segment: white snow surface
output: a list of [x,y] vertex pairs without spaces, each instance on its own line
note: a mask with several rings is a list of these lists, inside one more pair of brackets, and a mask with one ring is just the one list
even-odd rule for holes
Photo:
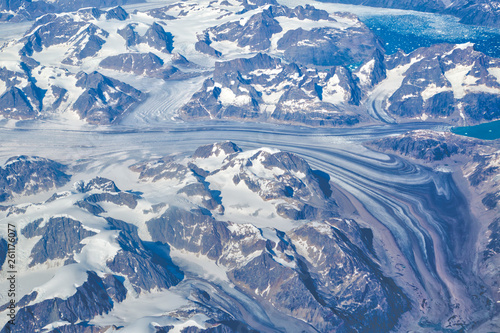
[[[93,271],[102,277],[113,272],[107,267],[106,262],[112,259],[120,249],[116,240],[119,231],[110,229],[103,217],[108,216],[136,225],[139,229],[139,236],[146,241],[152,241],[145,222],[159,215],[172,204],[189,209],[194,206],[177,196],[177,190],[186,183],[178,184],[174,186],[165,186],[165,181],[156,183],[139,181],[136,174],[126,168],[129,163],[115,161],[109,167],[99,168],[99,176],[111,178],[121,190],[131,186],[136,190],[143,192],[143,199],[139,199],[137,207],[132,209],[107,202],[98,203],[107,211],[99,216],[95,216],[73,204],[91,193],[99,193],[100,190],[94,189],[87,193],[76,192],[71,185],[76,181],[82,180],[87,181],[96,175],[88,169],[74,176],[59,198],[49,203],[43,201],[38,204],[21,203],[17,206],[25,208],[26,212],[7,216],[2,212],[2,223],[15,223],[19,233],[26,225],[39,218],[43,218],[42,227],[53,217],[63,216],[82,222],[83,228],[97,233],[82,240],[83,249],[74,255],[75,263],[64,265],[65,259],[59,259],[29,267],[31,249],[39,241],[40,236],[29,239],[20,234],[20,245],[18,255],[18,270],[22,287],[19,291],[26,295],[35,290],[39,295],[29,304],[38,303],[55,297],[66,299],[74,294],[78,288],[87,281],[87,271]],[[259,239],[270,239],[277,243],[279,242],[274,229],[287,230],[298,224],[278,216],[274,206],[278,201],[265,201],[256,193],[250,191],[243,182],[236,186],[232,183],[232,178],[237,169],[229,168],[206,178],[212,189],[220,189],[226,211],[223,216],[216,216],[219,220],[233,221],[227,226],[234,235],[248,234]],[[185,306],[189,303],[185,295],[176,293],[174,288],[169,291],[157,290],[137,294],[126,280],[125,285],[130,289],[127,298],[123,303],[118,303],[109,314],[94,318],[93,323],[102,324],[124,325],[127,332],[147,332],[154,317]],[[229,268],[217,263],[203,255],[171,248],[171,256],[175,264],[192,276],[228,285],[227,272]],[[282,174],[283,170],[277,168],[269,169],[264,168],[260,156],[246,171],[254,177],[261,179],[272,179],[276,176]],[[241,256],[241,249],[234,244],[225,249],[224,259],[242,265],[261,254],[260,250],[246,257]],[[226,154],[215,154],[211,157],[204,159],[180,159],[186,163],[191,161],[214,170],[228,163]],[[160,321],[174,325],[178,331],[195,321],[199,327],[205,327],[204,322],[207,318],[191,318],[187,321],[163,317]],[[246,151],[238,154],[239,166],[249,158],[257,154],[272,154],[280,151],[270,147]],[[169,203],[162,209],[153,213],[152,205],[163,202]],[[64,323],[54,322],[46,328],[53,328]],[[278,262],[291,267],[289,262],[276,258]],[[0,236],[5,237],[4,230],[0,230]],[[3,278],[7,273],[1,272]],[[162,298],[169,302],[161,302]],[[0,286],[7,284],[3,281]]]

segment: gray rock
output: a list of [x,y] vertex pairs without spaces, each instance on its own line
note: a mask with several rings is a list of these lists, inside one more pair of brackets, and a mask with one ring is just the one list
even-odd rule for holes
[[87,192],[96,190],[99,191],[109,192],[114,193],[120,192],[120,191],[112,180],[98,176],[89,181],[83,188],[83,192]]
[[109,36],[108,32],[104,31],[93,24],[89,24],[87,28],[80,32],[78,36],[76,36],[77,43],[74,46],[69,56],[62,60],[62,64],[79,65],[82,59],[96,55],[105,43],[105,39]]
[[162,59],[150,52],[151,53],[127,53],[108,57],[102,60],[99,66],[105,68],[126,72],[130,72],[139,75],[147,75],[152,76],[158,73],[164,64]]
[[164,80],[175,79],[175,77],[181,73],[181,72],[177,67],[173,66],[168,66],[160,72],[160,77],[164,79]]
[[28,1],[20,0],[3,0],[1,1],[0,2],[0,9],[3,10],[14,10],[18,9],[26,3]]
[[213,57],[219,58],[222,54],[221,52],[216,50],[212,47],[211,48],[210,44],[203,40],[202,40],[195,43],[195,50],[201,53],[206,54]]
[[[360,239],[359,229],[347,227],[355,221],[330,226],[331,233],[326,233],[327,224],[306,225],[290,232],[291,238],[278,231],[279,244],[259,238],[259,230],[243,227],[240,232],[228,233],[223,224],[198,213],[181,211],[177,208],[171,208],[160,218],[148,222],[149,232],[163,242],[167,242],[177,248],[191,252],[204,254],[208,252],[203,248],[206,236],[214,247],[208,253],[210,258],[232,269],[227,273],[230,280],[241,290],[259,300],[272,303],[274,308],[281,312],[307,322],[319,331],[330,331],[349,332],[348,327],[356,327],[357,331],[368,332],[376,325],[380,325],[389,330],[393,328],[401,314],[409,309],[409,301],[393,281],[383,276],[375,263],[364,253],[369,251],[362,240],[356,246],[347,236]],[[253,259],[238,264],[238,258],[245,258],[252,253]],[[294,241],[308,245],[298,250],[295,248]],[[182,233],[192,235],[192,239],[181,238]],[[338,261],[330,258],[337,258],[341,261],[345,261],[344,265],[337,265]],[[343,279],[350,276],[354,277],[354,281]],[[210,296],[204,295],[199,298],[208,300]],[[211,230],[202,234],[198,229]],[[343,233],[339,229],[348,229],[348,234]],[[289,261],[288,265],[281,264],[282,260]],[[310,253],[303,253],[304,249],[310,249]],[[276,256],[281,256],[280,262],[276,261]],[[356,320],[363,316],[363,321]],[[233,224],[232,229],[239,228]],[[351,288],[354,282],[357,287]],[[262,250],[260,255],[254,255]],[[213,233],[214,227],[217,233]]]
[[[157,218],[150,220],[146,223],[149,231],[154,241],[159,242],[166,243],[178,249],[184,249],[191,252],[206,255],[211,259],[215,260],[221,256],[225,240],[229,239],[229,231],[224,223],[214,220],[212,217],[204,215],[199,211],[195,212],[189,212],[176,207],[171,207],[163,214]],[[190,233],[191,237],[187,238],[182,235]]]
[[388,0],[320,0],[324,2],[343,3],[376,7],[404,9],[407,10],[409,9],[419,11],[454,15],[459,18],[461,23],[494,27],[500,27],[500,14],[498,11],[498,3],[494,1],[484,0],[478,0],[474,1],[462,0],[445,2],[438,0],[423,1],[415,0],[394,1]]
[[89,202],[85,200],[80,200],[75,203],[75,205],[81,208],[86,210],[92,214],[94,215],[98,215],[105,212],[105,210],[99,205],[98,204]]
[[[311,279],[318,301],[329,308],[342,319],[347,327],[354,328],[360,332],[370,332],[375,326],[385,331],[391,330],[397,323],[400,316],[411,308],[410,301],[400,288],[390,279],[382,275],[377,265],[365,254],[370,252],[362,244],[361,248],[353,244],[338,227],[347,228],[343,225],[325,226],[328,230],[309,224],[293,230],[290,236],[292,243],[305,241],[309,247],[298,250],[299,254],[305,254],[307,259],[304,263],[307,267],[302,267],[303,272]],[[359,232],[350,233],[356,240],[361,238]],[[350,220],[351,225],[356,222]]]
[[361,26],[340,30],[332,28],[314,28],[310,30],[305,30],[301,28],[287,31],[278,42],[278,49],[284,51],[285,59],[289,61],[308,65],[329,66],[348,66],[365,62],[371,59],[375,55],[377,50],[383,50],[381,43],[373,33],[366,26],[362,25]]
[[79,221],[64,217],[58,217],[54,218],[50,218],[43,227],[39,227],[41,220],[35,221],[33,225],[29,225],[20,231],[25,237],[30,238],[37,236],[42,236],[40,240],[36,243],[31,252],[31,258],[30,267],[46,262],[47,260],[71,258],[72,254],[81,250],[84,245],[80,243],[82,239],[95,235],[96,233],[85,229]]
[[486,120],[487,121],[497,120],[500,119],[500,95],[486,92],[480,92],[478,93],[471,93],[467,94],[464,98],[460,100],[464,105],[463,109],[464,113],[468,115],[473,122],[478,123]]
[[306,19],[314,21],[325,20],[332,21],[336,20],[330,16],[327,11],[318,9],[306,3],[305,7],[299,5],[292,9],[286,6],[280,5],[271,5],[266,9],[274,18],[278,17],[283,16],[290,18],[296,18],[300,20],[304,20]]
[[[412,118],[419,117],[424,114],[440,119],[445,118],[451,123],[462,122],[462,114],[468,123],[473,123],[500,119],[499,95],[491,90],[500,88],[500,84],[487,69],[500,67],[500,61],[473,50],[472,46],[463,47],[447,44],[439,44],[431,47],[418,49],[408,55],[398,54],[388,57],[386,64],[388,69],[413,63],[404,74],[404,79],[401,86],[387,99],[387,110],[392,114],[402,118]],[[460,66],[471,67],[466,79],[467,83],[458,82],[463,88],[463,93],[454,92],[452,78],[447,77],[447,73],[451,73],[455,70],[460,70]],[[485,85],[485,89],[476,89],[481,85]]]
[[98,15],[98,11],[90,10],[90,12],[84,12],[80,13],[82,20],[75,20],[71,15],[60,15],[48,14],[38,19],[20,41],[24,45],[18,53],[22,56],[32,56],[34,52],[40,52],[44,48],[59,44],[68,43],[72,44],[71,53],[63,60],[63,64],[79,65],[84,58],[93,56],[100,50],[106,39],[109,35],[107,31],[101,29],[92,23],[85,21],[85,19],[93,18],[93,15]]
[[173,49],[173,36],[170,32],[166,32],[160,24],[154,22],[151,26],[146,32],[144,36],[141,37],[141,42],[145,43],[154,48],[162,52],[171,53]]
[[467,177],[469,181],[472,186],[476,187],[482,184],[490,181],[499,173],[500,167],[493,165],[493,166],[489,163],[492,160],[488,156],[474,155],[474,161],[477,165],[472,172]]
[[5,68],[0,68],[0,79],[5,84],[6,90],[0,97],[0,114],[6,118],[19,120],[24,119],[33,119],[40,116],[43,106],[43,100],[47,91],[36,86],[36,81],[31,74],[31,68],[24,62],[20,63],[23,72],[17,72],[11,71]]
[[188,197],[192,197],[196,196],[202,198],[202,205],[209,210],[214,210],[219,208],[221,203],[220,200],[219,193],[215,191],[211,191],[208,187],[206,183],[201,182],[197,183],[192,183],[184,187],[177,192],[179,194],[184,194],[188,196]]
[[490,210],[491,210],[495,209],[500,201],[500,191],[492,193],[487,193],[481,201],[486,208]]
[[488,232],[490,233],[489,237],[489,241],[484,252],[483,251],[483,256],[484,260],[486,260],[494,256],[497,256],[500,252],[500,218],[496,218],[488,227]]
[[180,332],[185,333],[231,333],[235,332],[242,333],[255,333],[260,332],[253,329],[249,326],[243,322],[236,320],[227,320],[219,322],[213,326],[205,329],[200,328],[195,326],[190,326],[185,328]]
[[[74,325],[78,322],[87,321],[98,315],[107,314],[113,307],[114,301],[108,293],[114,290],[123,293],[127,290],[123,286],[119,289],[111,288],[94,272],[88,271],[88,279],[82,286],[78,287],[75,294],[64,300],[60,298],[49,299],[42,302],[20,308],[17,313],[15,326],[7,323],[1,331],[2,333],[33,332],[39,331],[47,325],[55,321],[66,321]],[[116,283],[120,283],[118,279],[114,279],[112,287],[116,286]],[[113,295],[114,297],[123,299],[125,295]]]
[[276,21],[269,10],[265,10],[260,13],[254,14],[243,26],[238,22],[229,22],[211,29],[210,32],[215,36],[214,41],[224,41],[226,40],[236,42],[240,48],[241,47],[249,46],[253,50],[259,51],[264,50],[270,47],[270,39],[272,35],[281,32],[282,29],[278,21]]
[[22,155],[9,158],[4,166],[0,168],[0,200],[3,201],[7,200],[15,194],[20,194],[29,195],[59,187],[67,183],[71,176],[65,173],[67,167],[54,161],[48,159],[37,157],[29,157]]
[[141,3],[145,1],[139,0],[56,0],[56,2],[61,9],[61,11],[74,11],[81,8],[88,7],[106,8],[118,6],[122,6],[128,4]]
[[40,16],[49,12],[57,11],[57,8],[52,3],[43,1],[17,0],[3,0],[0,4],[0,21],[20,22],[25,21],[30,21],[35,19]]
[[[360,121],[360,117],[354,112],[361,99],[361,91],[350,71],[342,67],[337,67],[324,71],[304,67],[293,64],[284,64],[278,59],[260,53],[251,58],[243,58],[216,63],[213,78],[207,79],[200,90],[192,96],[191,100],[179,110],[180,116],[185,119],[230,119],[273,120],[281,122],[322,126],[354,125]],[[281,96],[278,101],[265,102],[269,99],[264,95],[273,96]],[[269,107],[272,111],[266,111]]]
[[128,111],[144,100],[145,96],[143,93],[128,85],[119,81],[105,76],[97,72],[89,74],[82,72],[77,74],[77,81],[76,86],[81,87],[86,90],[81,94],[73,105],[73,109],[77,112],[80,117],[90,123],[99,124],[109,124],[115,122]]
[[175,162],[171,157],[167,156],[167,157],[162,158],[151,161],[145,162],[140,162],[129,167],[133,172],[140,172],[139,179],[144,180],[150,180],[154,182],[163,179],[178,179],[180,181],[186,178],[191,172],[187,166]]
[[103,333],[110,329],[108,326],[102,327],[91,325],[87,323],[77,323],[79,324],[59,326],[51,331],[51,332],[56,333]]
[[126,206],[130,208],[130,209],[134,209],[137,205],[137,195],[130,193],[124,192],[120,192],[116,194],[106,193],[98,193],[92,194],[85,198],[85,201],[95,204],[101,202],[108,202],[113,203],[120,206]]
[[251,10],[267,5],[278,5],[277,1],[275,0],[236,0],[239,2],[245,7],[244,12]]
[[196,158],[207,158],[215,156],[219,156],[221,154],[229,155],[235,153],[242,151],[236,144],[230,141],[226,141],[224,142],[211,144],[203,146],[198,147],[191,157]]
[[127,46],[132,46],[136,45],[140,43],[140,37],[136,31],[133,29],[135,28],[135,24],[128,24],[125,28],[117,30],[118,34],[124,38]]
[[115,19],[122,21],[123,21],[129,18],[129,16],[128,14],[122,7],[118,6],[117,7],[110,9],[106,11],[106,20]]
[[442,1],[436,0],[432,0],[423,2],[416,0],[406,0],[395,2],[388,0],[320,0],[323,2],[342,3],[346,3],[358,5],[362,5],[374,7],[394,8],[403,9],[410,9],[418,11],[434,12],[445,9],[445,5]]
[[[369,80],[368,84],[373,87],[379,83],[387,77],[386,74],[386,70],[385,59],[383,51],[379,49],[377,49],[374,54],[373,57],[373,67],[369,73]],[[363,68],[360,65],[359,69]]]
[[324,20],[329,20],[334,21],[334,19],[330,17],[327,11],[318,9],[306,3],[305,7],[301,6],[298,6],[291,10],[287,11],[286,16],[290,18],[296,17],[300,20],[304,20],[306,19],[315,21]]
[[81,18],[82,17],[85,20],[99,19],[104,13],[103,11],[95,7],[91,7],[89,8],[83,8],[78,10],[77,12]]
[[468,151],[468,147],[459,142],[450,142],[442,140],[442,138],[427,137],[423,138],[419,137],[414,137],[410,134],[400,137],[393,137],[377,140],[370,143],[370,145],[384,151],[392,151],[410,157],[430,162],[435,161],[439,161],[456,154],[464,154]]
[[34,68],[39,66],[40,64],[39,62],[30,57],[24,56],[25,55],[21,56],[21,61],[22,61],[20,65],[24,67],[25,66],[31,70]]
[[1,238],[0,241],[0,269],[2,268],[5,261],[7,257],[7,253],[8,247],[7,241],[5,239]]
[[171,59],[172,64],[179,67],[183,67],[188,68],[197,67],[197,65],[191,62],[182,55],[178,53],[172,53],[172,61]]
[[[299,220],[309,219],[313,220],[337,216],[337,207],[335,202],[325,194],[319,181],[305,160],[293,154],[281,152],[271,153],[264,151],[260,151],[248,158],[242,159],[236,154],[230,155],[227,162],[218,170],[212,172],[212,174],[230,169],[236,169],[232,180],[237,186],[242,180],[250,190],[256,193],[265,201],[276,199],[280,199],[285,202],[276,206],[276,213],[288,219]],[[270,170],[276,168],[282,173],[278,176],[263,178],[252,175],[246,168],[260,162],[264,168]]]
[[[258,151],[253,156],[241,158],[238,153],[242,150],[230,141],[219,143],[199,147],[193,155],[193,161],[185,165],[178,163],[170,157],[130,166],[132,170],[140,173],[139,179],[156,181],[160,179],[177,179],[180,184],[191,176],[191,180],[177,192],[186,196],[199,198],[202,206],[207,209],[203,214],[211,215],[210,211],[216,211],[218,215],[225,211],[219,191],[211,189],[207,177],[211,175],[231,169],[231,176],[234,184],[244,183],[250,190],[259,194],[263,200],[283,199],[287,202],[276,206],[276,213],[286,218],[297,220],[328,218],[337,215],[337,205],[331,198],[331,190],[325,175],[319,175],[317,171],[313,172],[307,163],[302,159],[292,154],[278,152],[272,154],[265,151]],[[263,167],[270,170],[277,168],[282,170],[279,176],[263,178],[255,177],[247,168],[255,163],[261,163]],[[196,165],[198,159],[207,159],[205,158],[218,157],[223,159],[221,168],[209,171],[203,170]]]
[[[72,52],[72,57],[81,57],[79,59],[95,54],[105,40],[102,39],[107,37],[108,33],[95,25],[84,21],[75,21],[71,16],[67,15],[55,16],[57,15],[49,14],[42,17],[36,21],[21,41],[25,46],[19,51],[21,55],[26,55],[30,56],[35,52],[40,52],[42,48],[69,42],[73,38],[77,41],[76,50]],[[103,42],[98,42],[99,39]]]
[[53,104],[52,105],[52,109],[54,110],[58,109],[61,104],[67,100],[69,93],[66,89],[58,87],[59,86],[51,86],[51,91],[52,95],[56,98]]
[[123,284],[123,280],[122,277],[114,275],[109,274],[108,273],[103,280],[104,284],[106,287],[106,291],[111,298],[114,302],[119,303],[125,300],[127,292],[127,290]]
[[174,285],[178,284],[184,276],[172,262],[168,254],[168,248],[164,248],[157,244],[150,244],[148,245],[141,241],[137,233],[137,227],[119,220],[107,218],[112,230],[121,230],[117,240],[121,249],[113,259],[107,262],[107,266],[112,270],[117,273],[128,277],[136,292],[149,291],[155,288],[163,288],[167,289]]
[[[314,327],[319,331],[324,332],[331,331],[342,332],[341,326],[342,322],[340,318],[327,307],[321,304],[309,290],[301,278],[301,274],[276,262],[269,253],[263,253],[262,255],[252,260],[242,268],[231,271],[229,275],[231,280],[237,285],[248,293],[253,294],[255,290],[262,293],[265,299],[271,302],[277,310],[295,318],[300,318]],[[269,285],[269,292],[263,293]]]
[[456,16],[460,17],[460,23],[475,25],[479,25],[498,28],[500,25],[500,14],[498,8],[498,3],[491,1],[483,1],[485,0],[473,2],[467,1],[456,1],[453,6],[446,11]]
[[[306,124],[312,126],[327,126],[331,127],[347,125],[351,126],[359,123],[359,116],[351,114],[344,114],[338,115],[341,111],[337,106],[327,103],[319,102],[315,102],[314,99],[307,95],[301,90],[292,88],[283,94],[277,104],[275,110],[271,113],[271,118],[278,121],[287,123]],[[307,104],[297,103],[296,100],[303,101],[310,101]]]
[[[204,254],[228,267],[236,267],[227,274],[232,282],[244,291],[258,299],[265,296],[265,301],[272,301],[275,308],[287,314],[303,318],[301,314],[315,313],[306,319],[317,317],[316,313],[322,313],[330,321],[326,327],[332,328],[331,322],[335,322],[335,317],[330,310],[322,307],[314,298],[302,282],[297,272],[276,262],[273,258],[275,251],[281,250],[272,242],[263,240],[260,236],[259,231],[254,228],[244,227],[241,233],[229,233],[223,223],[197,213],[182,212],[177,208],[171,208],[160,218],[149,221],[148,224],[151,234],[163,241],[168,241],[171,245],[191,252]],[[262,251],[261,255],[245,263],[238,263],[238,258],[245,258],[256,251]],[[278,298],[274,298],[275,290],[283,290]],[[183,232],[192,235],[191,239],[182,238]],[[210,242],[212,247],[205,248]],[[233,224],[232,229],[239,227]],[[256,289],[259,294],[254,295]],[[208,296],[203,296],[205,300]]]
[[27,97],[25,93],[20,89],[16,87],[12,87],[0,96],[0,111],[6,118],[17,119],[33,119],[39,115],[39,110],[34,109]]
[[81,60],[85,58],[94,56],[101,48],[105,41],[101,38],[97,36],[93,35],[89,37],[89,38],[86,44],[82,47],[77,47],[73,55],[67,58],[63,59],[62,63],[65,64],[73,64],[71,65],[79,64],[79,62],[73,59]]
[[[37,296],[36,292],[22,298],[18,303],[17,321],[15,327],[7,325],[1,332],[17,332],[36,331],[50,323],[60,321],[66,321],[71,324],[59,328],[63,332],[103,332],[110,328],[87,325],[88,321],[96,316],[108,313],[116,303],[122,302],[126,298],[127,290],[123,284],[125,275],[137,292],[146,291],[158,288],[168,288],[179,283],[183,276],[182,272],[173,264],[168,253],[169,249],[165,245],[144,242],[139,238],[136,226],[111,218],[106,218],[110,230],[119,230],[117,241],[121,248],[115,257],[107,262],[108,267],[118,275],[108,274],[101,278],[94,272],[88,271],[88,281],[78,288],[76,293],[64,300],[57,298],[47,300],[33,304]],[[81,228],[80,222],[65,218],[52,218],[41,228],[42,219],[29,223],[21,232],[25,237],[32,238],[38,236],[42,236],[32,251],[37,251],[37,256],[45,252],[56,253],[55,257],[61,257],[58,252],[69,254],[79,251],[78,240],[96,234]],[[45,246],[37,247],[42,241]],[[0,311],[6,310],[4,306]]]

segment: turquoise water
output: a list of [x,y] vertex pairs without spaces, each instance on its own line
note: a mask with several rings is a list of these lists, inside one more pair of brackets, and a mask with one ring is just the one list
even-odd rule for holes
[[462,127],[455,127],[450,130],[454,133],[465,136],[488,140],[500,139],[500,120],[482,124],[474,126]]
[[380,15],[377,13],[373,15],[360,15],[360,19],[384,42],[387,53],[392,54],[396,52],[400,49],[407,53],[411,52],[420,47],[426,47],[440,43],[462,43],[471,42],[475,44],[474,49],[482,52],[492,57],[500,58],[500,30],[496,29],[462,24],[458,22],[457,18],[444,15],[421,13],[397,15]]
[[[412,12],[396,15],[381,15],[378,10],[371,14],[359,14],[360,19],[383,41],[387,53],[392,54],[401,49],[407,54],[420,47],[427,47],[440,43],[463,43],[470,42],[474,43],[474,49],[482,52],[492,57],[500,58],[500,29],[496,29],[462,24],[458,22],[458,18],[444,15]],[[451,128],[452,133],[487,140],[500,139],[500,120],[473,126]]]

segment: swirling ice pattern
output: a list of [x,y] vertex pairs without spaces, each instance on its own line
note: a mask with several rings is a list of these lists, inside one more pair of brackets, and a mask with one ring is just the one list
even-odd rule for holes
[[[418,285],[419,293],[448,304],[436,305],[433,311],[445,313],[451,303],[461,304],[460,311],[466,312],[469,307],[464,285],[474,285],[470,256],[475,252],[466,249],[473,246],[474,233],[466,202],[454,184],[450,174],[438,173],[398,157],[372,152],[361,145],[364,141],[423,127],[436,128],[437,124],[410,124],[394,126],[390,125],[361,128],[331,129],[317,129],[268,125],[222,122],[215,124],[172,124],[168,127],[152,129],[124,129],[108,131],[79,131],[26,129],[22,130],[4,128],[0,132],[0,140],[10,143],[0,147],[0,156],[5,159],[13,155],[23,154],[38,155],[74,164],[85,165],[86,170],[96,172],[117,163],[128,165],[135,161],[172,153],[190,154],[200,145],[225,140],[232,140],[244,149],[268,146],[296,153],[306,159],[312,167],[327,172],[333,183],[351,195],[381,226],[373,228],[387,228],[403,258],[398,259],[409,265],[413,279],[409,284]],[[384,267],[394,265],[388,255],[379,257]],[[456,270],[457,265],[462,265],[460,276]]]

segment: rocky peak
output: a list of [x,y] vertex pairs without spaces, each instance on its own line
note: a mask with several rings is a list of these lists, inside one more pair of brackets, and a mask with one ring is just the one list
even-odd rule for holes
[[85,89],[83,93],[78,98],[73,105],[73,108],[81,118],[86,120],[91,123],[109,124],[113,122],[127,111],[145,98],[145,94],[127,84],[103,75],[95,71],[89,74],[82,72],[78,73],[76,77],[77,81],[76,86]]
[[173,36],[170,32],[166,32],[160,24],[154,22],[146,32],[145,34],[141,39],[141,41],[158,50],[167,53],[171,53],[173,49]]
[[140,43],[140,38],[139,34],[135,31],[135,24],[127,24],[123,29],[119,29],[117,30],[118,34],[124,38],[128,47],[136,45]]
[[67,183],[70,179],[70,175],[66,174],[67,166],[48,159],[34,156],[33,157],[21,155],[9,158],[3,167],[0,167],[0,194],[1,201],[9,200],[15,194],[20,194],[29,195],[59,187]]
[[190,101],[182,107],[180,113],[183,118],[208,118],[269,119],[310,125],[329,126],[342,124],[351,125],[359,122],[358,117],[350,110],[354,107],[345,107],[346,104],[356,105],[360,103],[361,92],[350,71],[343,67],[336,67],[325,70],[301,66],[293,63],[289,64],[283,62],[279,59],[259,52],[255,57],[247,58],[239,58],[224,62],[216,62],[213,78],[206,80],[202,89],[193,95]]
[[127,20],[125,19],[129,18],[129,14],[120,6],[116,6],[118,7],[115,7],[106,11],[106,19],[116,19],[122,21]]
[[104,12],[99,9],[95,7],[92,7],[88,8],[83,8],[78,10],[77,13],[82,19],[86,20],[99,19]]
[[192,156],[194,158],[202,158],[219,157],[223,154],[222,156],[227,155],[225,156],[242,151],[236,144],[230,141],[226,141],[224,142],[216,143],[203,146],[196,149]]
[[121,191],[118,189],[113,181],[106,178],[98,177],[96,177],[92,179],[84,186],[83,192],[95,191],[110,192],[116,193]]
[[390,92],[389,96],[385,102],[385,106],[389,112],[399,118],[417,117],[424,120],[431,116],[438,119],[447,118],[455,122],[476,123],[486,120],[492,120],[500,117],[499,99],[500,87],[496,74],[500,65],[498,59],[489,57],[479,52],[475,51],[471,43],[464,44],[438,44],[430,47],[418,49],[409,54],[399,53],[388,57],[386,62],[388,77],[400,74],[404,77],[402,83],[394,92]]

